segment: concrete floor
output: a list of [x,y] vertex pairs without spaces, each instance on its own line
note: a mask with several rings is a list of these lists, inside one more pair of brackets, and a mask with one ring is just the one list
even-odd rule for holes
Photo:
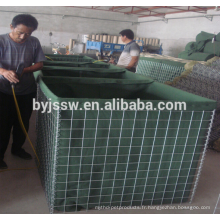
[[[169,206],[165,205],[162,206],[163,210],[156,210],[160,207],[152,206],[146,206],[145,209],[138,210],[132,209],[128,210],[94,210],[77,212],[77,214],[155,214],[211,214],[214,212],[220,192],[220,154],[209,149],[206,154],[205,160],[194,199],[192,203],[174,204]],[[31,170],[23,170],[0,172],[0,214],[49,214],[49,210],[44,192],[42,187],[37,169],[33,169]],[[35,160],[27,161],[15,157],[10,154],[10,146],[5,154],[5,161],[8,165],[9,169],[18,168],[23,168],[36,167]],[[36,140],[35,127],[35,111],[31,119],[31,124],[29,134],[34,145]],[[34,156],[34,154],[28,142],[26,141],[24,148]],[[220,214],[220,200],[219,200],[215,214]],[[188,206],[184,211],[183,206]],[[193,209],[195,210],[190,210],[189,208]]]

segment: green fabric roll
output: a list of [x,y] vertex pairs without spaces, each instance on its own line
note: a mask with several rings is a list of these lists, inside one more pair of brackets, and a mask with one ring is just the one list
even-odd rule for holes
[[220,31],[216,36],[216,41],[219,41],[220,43]]
[[[196,37],[196,42],[205,40],[209,40],[207,39],[212,40],[213,39],[214,33],[210,33],[202,31],[201,30],[201,34],[200,32]],[[220,31],[216,36],[216,41],[220,41]]]
[[202,31],[201,30],[201,34],[200,32],[196,37],[196,42],[197,42],[209,39],[209,40],[213,40],[212,39],[214,35],[214,33],[212,34],[213,33],[209,33]]
[[[189,53],[188,54],[188,55],[192,55],[190,54],[198,52],[203,52],[204,50],[204,46],[205,48],[206,43],[210,41],[208,38],[207,40],[199,41],[200,42],[195,42],[195,43],[190,45],[190,48],[189,50],[184,50]],[[187,46],[188,48],[189,46],[189,45]]]
[[189,42],[185,47],[185,51],[186,51],[193,49],[195,46],[196,42]]
[[218,56],[220,56],[220,42],[215,41],[214,43],[210,42],[206,43],[205,47],[204,48],[204,52],[206,53],[210,53],[214,54]]
[[188,55],[188,52],[184,51],[178,54],[178,58],[189,60],[203,61],[207,61],[207,60],[212,58],[213,56],[214,58],[214,54],[206,53],[197,52],[193,53],[190,55]]

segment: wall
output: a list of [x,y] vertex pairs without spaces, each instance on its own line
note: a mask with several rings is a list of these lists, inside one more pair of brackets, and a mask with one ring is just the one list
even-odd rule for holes
[[[74,39],[81,38],[82,34],[92,34],[107,33],[113,35],[118,35],[121,30],[128,28],[133,30],[136,35],[137,25],[132,25],[132,22],[137,22],[137,17],[133,15],[125,15],[121,13],[109,12],[69,7],[65,7],[51,6],[46,7],[36,6],[38,7],[26,6],[17,7],[11,6],[2,6],[0,9],[0,34],[10,33],[9,25],[11,24],[12,18],[16,15],[20,13],[27,13],[31,14],[36,17],[39,23],[38,29],[32,34],[39,39],[44,50],[47,53],[51,51],[50,43],[57,42],[67,45],[69,44],[69,40],[70,38]],[[62,20],[62,15],[78,16],[83,17],[88,17],[90,18],[68,17],[64,17]],[[97,20],[92,18],[107,19],[105,20]],[[50,38],[49,34],[51,31],[53,35]],[[116,20],[114,21],[108,21],[110,20]]]
[[[148,22],[144,23],[140,23],[137,28],[137,37],[155,38],[159,38],[163,48],[163,54],[166,55],[177,57],[179,52],[184,51],[187,43],[191,41],[195,41],[196,35],[203,31],[211,33],[220,33],[219,23],[220,25],[220,16],[215,16],[214,16],[212,21],[211,21],[204,17],[192,18],[178,19],[168,20],[168,23],[161,21]],[[189,16],[203,16],[206,14],[198,13],[189,12],[185,13],[181,13],[177,14],[167,15],[166,18],[177,18]],[[138,21],[139,22],[154,20],[162,18],[157,17],[152,17],[150,18],[139,18]],[[209,10],[206,15],[214,14],[218,14],[220,15],[220,11]]]

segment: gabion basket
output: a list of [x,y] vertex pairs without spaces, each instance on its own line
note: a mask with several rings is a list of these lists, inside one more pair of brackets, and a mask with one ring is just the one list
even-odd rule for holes
[[[133,206],[180,203],[192,200],[195,192],[204,159],[209,135],[216,106],[216,102],[155,82],[127,80],[114,79],[108,80],[102,79],[80,78],[41,77],[38,83],[38,101],[43,103],[50,102],[79,102],[79,108],[75,110],[50,109],[49,105],[44,113],[42,107],[38,110],[37,141],[36,150],[40,161],[39,174],[45,191],[50,213],[63,212],[71,212],[95,209],[100,206]],[[172,110],[168,111],[152,110],[102,110],[106,102],[113,102],[112,98],[125,98],[130,105],[138,97],[144,102],[151,100],[155,106],[162,100],[183,101],[187,102],[187,110]],[[87,101],[94,101],[99,103],[99,110],[86,110],[81,107]]]
[[153,59],[153,58],[140,57],[139,60],[137,68],[136,73],[150,77],[154,79],[155,81],[163,83],[167,81],[171,81],[176,77],[180,75],[185,69],[184,68],[185,63],[181,63],[172,61],[162,60]]

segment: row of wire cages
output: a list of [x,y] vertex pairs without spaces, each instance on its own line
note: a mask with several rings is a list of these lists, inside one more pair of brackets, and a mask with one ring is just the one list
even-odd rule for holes
[[186,64],[173,61],[163,61],[155,59],[149,58],[142,58],[138,64],[137,73],[143,75],[144,73],[149,76],[162,83],[167,83],[171,86],[193,94],[217,101],[217,106],[212,128],[208,144],[209,149],[212,149],[216,151],[220,152],[220,95],[220,88],[219,84],[220,80],[220,61],[219,57],[215,57],[203,63],[192,61]]
[[[155,82],[143,83],[136,74],[137,80],[111,79],[102,79],[70,77],[41,76],[38,82],[37,100],[41,103],[52,103],[65,101],[79,103],[78,109],[73,109],[69,107],[64,110],[60,108],[53,109],[48,104],[46,110],[41,106],[37,113],[37,139],[36,150],[40,160],[39,174],[45,191],[50,213],[70,212],[95,210],[99,207],[158,205],[191,202],[195,194],[205,155],[216,106],[216,102]],[[105,110],[104,107],[107,102],[112,104],[114,98],[125,98],[129,106],[139,97],[145,102],[151,101],[156,107],[160,101],[186,101],[187,110]],[[82,107],[86,101],[96,101],[100,108],[93,110],[87,110]]]

